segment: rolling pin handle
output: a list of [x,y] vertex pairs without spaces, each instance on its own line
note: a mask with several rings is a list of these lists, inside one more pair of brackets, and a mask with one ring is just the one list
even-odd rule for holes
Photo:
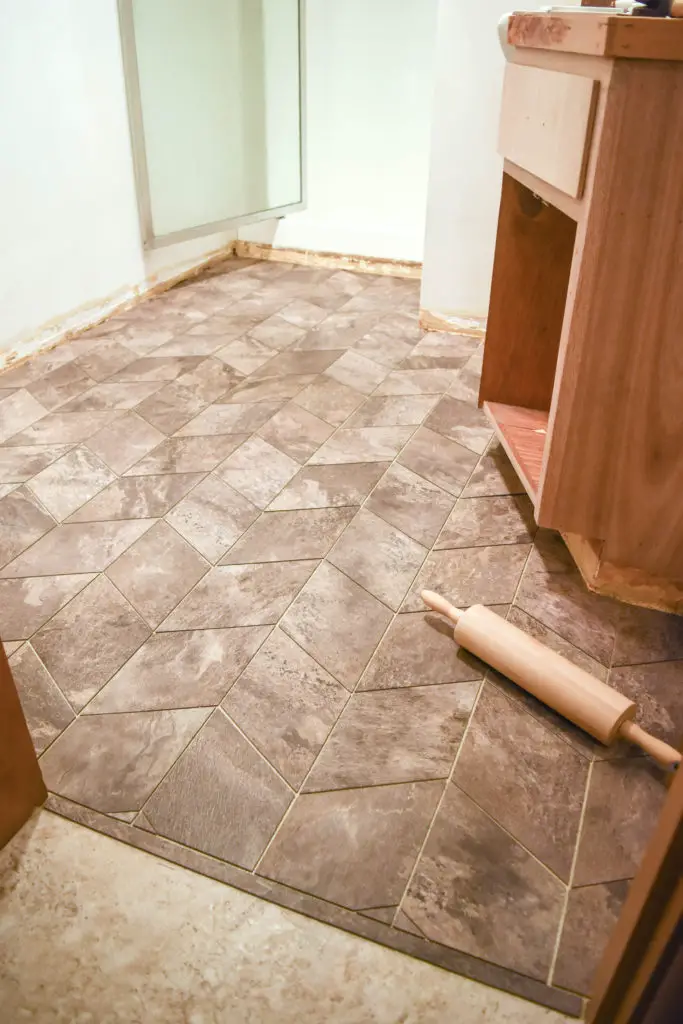
[[677,768],[681,762],[682,754],[669,745],[648,733],[633,721],[625,721],[619,729],[619,735],[629,741],[639,746],[663,768],[671,771]]
[[458,623],[463,612],[451,604],[444,598],[434,592],[424,589],[421,593],[422,600],[433,610],[442,614],[451,620],[454,624]]

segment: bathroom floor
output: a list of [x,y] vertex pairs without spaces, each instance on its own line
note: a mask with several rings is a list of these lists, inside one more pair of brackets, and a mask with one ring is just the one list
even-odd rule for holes
[[683,730],[683,619],[616,604],[586,592],[558,536],[534,527],[529,502],[476,403],[482,346],[475,338],[425,332],[418,327],[418,281],[233,259],[0,376],[0,630],[51,794],[48,806],[62,815],[258,896],[567,1013],[577,1013],[666,794],[662,775],[628,748],[604,749],[453,644],[447,625],[423,608],[418,591],[430,586],[463,607],[480,601],[640,702],[643,723],[675,743]]

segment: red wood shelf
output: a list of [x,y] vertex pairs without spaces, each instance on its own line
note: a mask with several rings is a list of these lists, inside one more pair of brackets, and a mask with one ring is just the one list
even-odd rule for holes
[[535,502],[539,487],[547,431],[548,413],[544,411],[492,402],[484,402],[484,409],[530,498]]

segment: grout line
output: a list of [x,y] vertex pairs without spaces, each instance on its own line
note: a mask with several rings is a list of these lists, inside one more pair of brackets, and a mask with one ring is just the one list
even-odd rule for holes
[[552,956],[548,974],[548,985],[552,985],[569,905],[569,897],[572,891],[578,856],[583,830],[595,761],[591,761],[588,767],[584,794],[580,816],[577,828],[575,844],[564,903],[558,924],[558,928]]
[[255,752],[272,770],[286,786],[289,791],[296,796],[297,792],[272,762],[257,746],[222,706],[221,702],[215,706],[215,711],[221,713],[224,717],[235,729]]

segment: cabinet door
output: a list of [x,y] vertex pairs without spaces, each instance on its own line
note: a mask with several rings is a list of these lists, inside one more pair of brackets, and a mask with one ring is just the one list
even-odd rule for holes
[[119,0],[122,46],[143,241],[146,247],[156,247],[218,231],[225,227],[301,208],[303,201],[302,146],[302,0]]

